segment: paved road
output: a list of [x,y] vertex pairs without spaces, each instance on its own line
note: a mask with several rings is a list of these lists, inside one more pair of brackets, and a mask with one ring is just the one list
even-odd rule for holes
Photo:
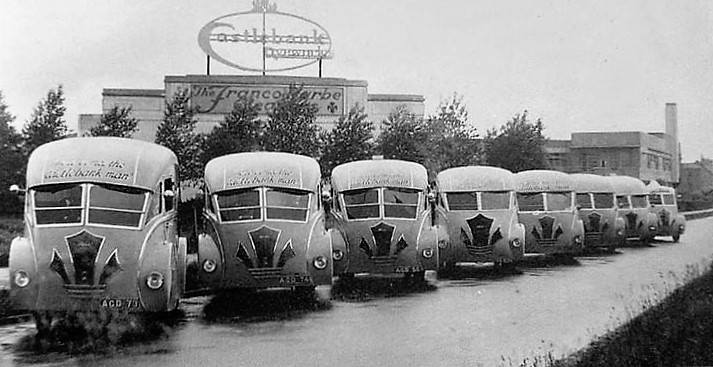
[[[694,266],[702,269],[710,264],[713,251],[713,217],[690,222],[681,243],[660,242],[646,248],[634,247],[620,249],[617,254],[585,257],[565,264],[535,261],[521,268],[522,274],[498,275],[483,267],[468,269],[460,279],[430,280],[436,289],[405,292],[393,297],[394,289],[384,280],[376,280],[365,299],[355,298],[353,292],[339,293],[336,285],[331,291],[335,299],[321,303],[300,302],[280,293],[263,294],[254,299],[254,303],[241,307],[238,300],[211,301],[207,298],[195,298],[184,303],[185,320],[162,336],[97,355],[68,356],[63,354],[40,355],[16,351],[17,341],[32,334],[31,324],[6,326],[0,330],[0,364],[96,365],[115,366],[137,365],[158,366],[197,365],[264,366],[353,366],[376,365],[405,367],[441,365],[460,366],[518,365],[522,359],[550,352],[561,356],[584,346],[596,335],[600,335],[640,311],[643,300],[662,297],[677,285]],[[209,311],[226,306],[238,308],[232,312],[217,314]],[[330,289],[319,289],[324,299],[329,297]],[[202,314],[207,309],[210,320]],[[289,307],[303,308],[296,311]]]

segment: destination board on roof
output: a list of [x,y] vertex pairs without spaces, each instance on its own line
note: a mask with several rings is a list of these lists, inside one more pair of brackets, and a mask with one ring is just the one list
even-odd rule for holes
[[269,169],[247,169],[241,170],[226,178],[225,184],[226,188],[245,187],[272,186],[301,188],[301,180],[298,170],[289,168]]
[[70,160],[57,160],[47,163],[43,170],[43,182],[84,181],[95,181],[112,182],[126,184],[131,184],[134,179],[134,167],[128,165],[125,161],[120,159],[104,160],[98,159],[94,160],[90,159],[72,159]]
[[549,191],[553,192],[562,191],[572,191],[572,188],[570,184],[566,182],[555,181],[541,182],[535,181],[533,182],[523,182],[518,185],[518,191],[525,192],[545,192]]
[[509,190],[512,186],[501,179],[481,176],[476,179],[469,178],[453,179],[445,181],[443,186],[444,186],[446,190],[455,191],[492,191]]
[[382,186],[403,187],[411,187],[412,184],[410,176],[396,173],[392,174],[385,173],[383,174],[375,174],[365,174],[351,177],[350,183],[349,187],[378,187]]

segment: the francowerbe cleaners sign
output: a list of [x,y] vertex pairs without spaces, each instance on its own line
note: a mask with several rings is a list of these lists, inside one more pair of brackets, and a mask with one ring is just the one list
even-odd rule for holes
[[310,65],[321,59],[331,58],[332,41],[326,29],[311,20],[295,15],[277,11],[276,6],[265,0],[253,0],[253,8],[249,11],[230,14],[219,17],[211,21],[200,29],[198,40],[201,49],[213,59],[229,66],[248,71],[276,72],[290,70]]

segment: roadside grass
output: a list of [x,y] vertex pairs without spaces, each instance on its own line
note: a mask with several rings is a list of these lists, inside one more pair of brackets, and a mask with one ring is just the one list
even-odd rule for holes
[[627,308],[628,320],[620,326],[593,341],[586,347],[568,356],[557,358],[551,352],[525,359],[516,364],[509,360],[509,365],[526,366],[568,367],[581,366],[656,366],[713,365],[713,266],[703,271],[698,265],[690,265],[682,275],[670,272],[662,288],[652,288],[646,299],[642,299],[635,306]]
[[8,260],[10,245],[13,239],[14,238],[22,234],[24,226],[22,216],[18,215],[19,216],[0,216],[0,267],[8,267]]
[[[22,234],[24,226],[22,216],[18,215],[19,216],[0,216],[0,267],[7,267],[10,247],[12,239]],[[9,289],[0,289],[0,318],[16,314],[18,313],[12,309],[9,300]]]

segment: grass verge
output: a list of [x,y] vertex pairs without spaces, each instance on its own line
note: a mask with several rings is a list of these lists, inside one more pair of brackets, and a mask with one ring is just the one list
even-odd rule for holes
[[659,303],[648,308],[642,313],[616,329],[592,342],[588,347],[560,360],[551,360],[542,365],[562,367],[581,366],[652,366],[713,365],[713,270],[709,269],[673,292]]
[[8,267],[8,260],[10,245],[13,239],[23,233],[24,226],[22,216],[0,216],[0,267]]

